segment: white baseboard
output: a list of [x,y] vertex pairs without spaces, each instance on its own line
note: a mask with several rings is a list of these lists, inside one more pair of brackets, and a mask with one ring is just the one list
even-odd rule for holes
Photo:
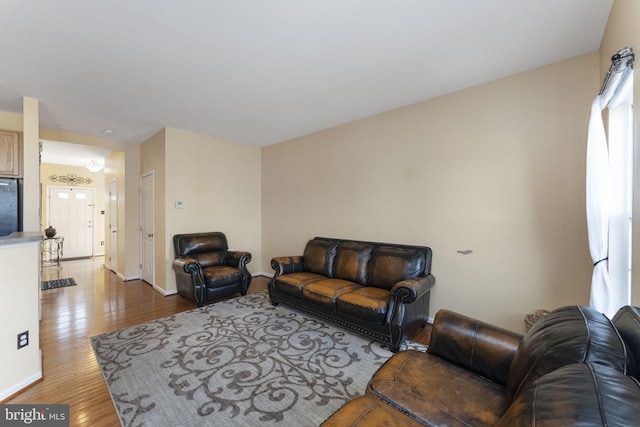
[[125,276],[118,272],[117,271],[116,276],[123,281],[128,281],[140,279],[140,276]]
[[39,380],[43,378],[41,370],[7,389],[0,392],[0,402],[15,394],[19,392],[30,385]]
[[166,290],[154,284],[152,287],[154,290],[164,296],[174,295],[178,293],[177,289],[171,290]]
[[273,273],[261,272],[255,272],[257,273],[252,273],[252,277],[261,276],[263,276],[271,278],[273,277]]

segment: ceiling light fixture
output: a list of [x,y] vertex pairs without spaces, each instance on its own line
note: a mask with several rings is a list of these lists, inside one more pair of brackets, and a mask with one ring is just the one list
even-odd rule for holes
[[101,170],[102,169],[102,165],[97,162],[98,161],[92,160],[86,167],[87,169],[93,173],[95,173]]
[[115,131],[111,129],[106,129],[102,132],[107,135],[111,135],[115,134]]

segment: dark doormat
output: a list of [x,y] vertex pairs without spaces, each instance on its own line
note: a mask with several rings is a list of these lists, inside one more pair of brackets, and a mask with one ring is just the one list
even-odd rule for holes
[[59,279],[41,282],[41,290],[46,290],[58,288],[62,287],[73,286],[78,285],[73,278],[62,278],[64,279]]

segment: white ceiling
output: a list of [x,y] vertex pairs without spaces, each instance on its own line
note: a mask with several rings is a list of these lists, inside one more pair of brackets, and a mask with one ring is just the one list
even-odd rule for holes
[[[40,100],[40,120],[43,127],[140,143],[166,125],[256,146],[268,145],[520,72],[598,49],[613,0],[124,0],[1,0],[0,5],[0,111],[21,112],[23,95]],[[113,129],[114,135],[104,135],[104,129]]]

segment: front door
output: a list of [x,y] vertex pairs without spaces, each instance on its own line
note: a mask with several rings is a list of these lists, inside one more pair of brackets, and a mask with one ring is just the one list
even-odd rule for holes
[[48,186],[49,204],[48,224],[56,228],[57,236],[64,237],[63,255],[64,259],[72,258],[89,257],[93,255],[95,194],[95,189]]

